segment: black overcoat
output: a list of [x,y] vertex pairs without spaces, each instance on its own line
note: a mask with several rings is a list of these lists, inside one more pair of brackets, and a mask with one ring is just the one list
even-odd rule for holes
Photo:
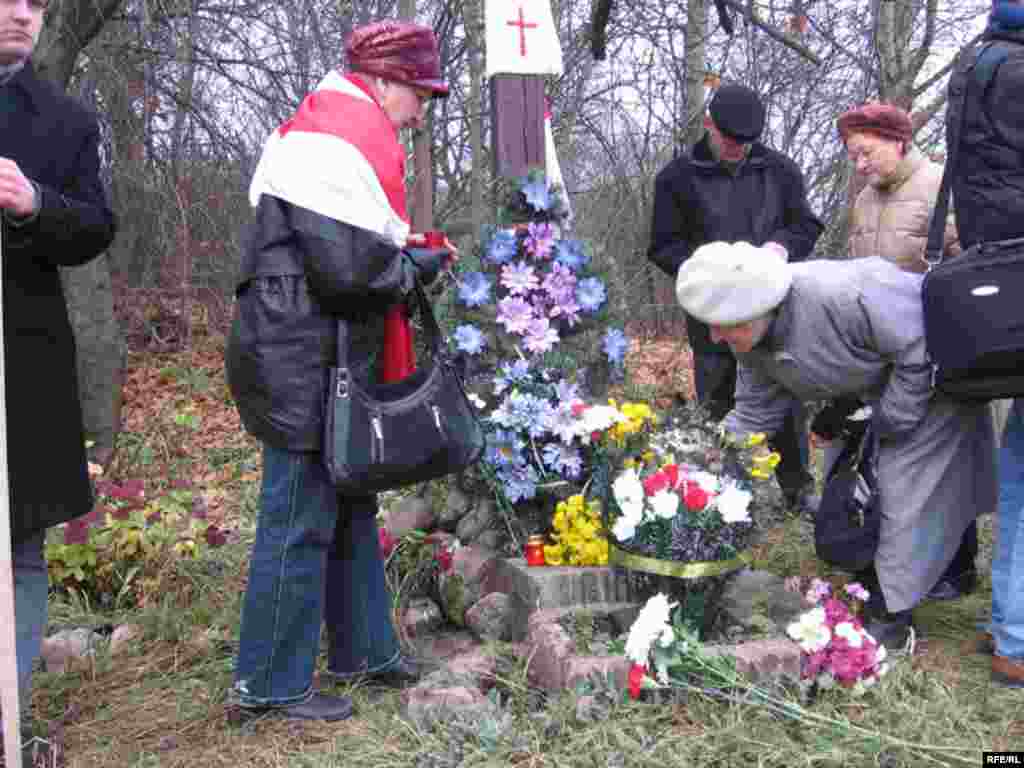
[[0,89],[0,156],[16,161],[24,174],[39,186],[41,207],[35,219],[16,227],[6,218],[2,223],[4,370],[12,538],[17,541],[31,533],[89,512],[93,493],[88,479],[81,410],[76,377],[75,344],[57,267],[82,265],[100,254],[112,241],[116,225],[100,181],[99,128],[95,115],[38,76],[29,64]]

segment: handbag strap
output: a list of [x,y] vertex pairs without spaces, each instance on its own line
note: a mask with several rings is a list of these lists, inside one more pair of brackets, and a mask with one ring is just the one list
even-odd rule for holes
[[949,123],[947,133],[947,157],[938,194],[929,227],[928,239],[923,258],[929,272],[935,267],[942,263],[946,222],[953,178],[964,126],[966,122],[965,105],[968,88],[973,80],[984,90],[994,77],[998,67],[1009,54],[1009,48],[989,40],[975,56],[961,54],[956,63],[955,75],[966,75],[960,87],[951,89],[951,99],[948,109],[953,109],[958,118]]
[[[441,349],[442,339],[442,333],[424,289],[420,281],[415,279],[412,292],[415,296],[421,318],[428,335],[428,349],[436,357]],[[336,367],[344,370],[348,369],[349,336],[348,323],[343,319],[339,319],[337,324],[336,355]]]

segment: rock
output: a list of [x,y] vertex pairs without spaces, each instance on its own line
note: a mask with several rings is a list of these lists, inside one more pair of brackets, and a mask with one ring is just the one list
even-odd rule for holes
[[420,637],[434,633],[444,623],[444,617],[439,606],[433,601],[428,598],[415,598],[410,601],[402,618],[402,625],[406,633],[412,637]]
[[446,666],[449,673],[464,680],[470,681],[477,687],[486,692],[493,687],[496,681],[496,671],[497,663],[495,657],[482,649],[478,648],[452,658]]
[[565,678],[564,687],[571,689],[584,682],[594,677],[604,680],[612,679],[619,690],[627,689],[629,672],[632,665],[629,659],[624,656],[573,656],[568,659],[565,666]]
[[567,662],[574,655],[575,649],[574,643],[562,627],[557,624],[542,622],[531,623],[527,641],[529,664],[527,671],[528,680],[535,686],[551,691],[556,691],[565,688]]
[[471,498],[458,488],[454,486],[450,486],[444,507],[438,511],[436,523],[442,529],[451,532],[455,531],[457,524],[469,510],[472,502]]
[[88,628],[78,628],[69,630],[63,630],[43,639],[41,649],[41,654],[46,670],[50,672],[58,672],[62,673],[66,671],[68,660],[74,658],[83,658],[93,653],[100,636]]
[[463,713],[470,714],[484,705],[486,698],[480,690],[469,686],[461,686],[449,688],[441,688],[427,687],[422,684],[402,692],[403,708],[407,717],[420,728],[428,728],[433,724]]
[[769,572],[750,569],[745,569],[733,578],[726,588],[721,600],[721,607],[729,622],[741,625],[748,628],[764,629],[762,616],[770,618],[776,626],[776,634],[783,634],[786,626],[804,610],[802,595],[785,590],[783,579]]
[[799,682],[801,673],[801,649],[796,643],[785,639],[768,639],[748,642],[735,645],[705,646],[705,651],[710,655],[727,655],[735,658],[737,671],[756,683],[775,682]]
[[435,511],[429,500],[414,494],[403,498],[390,508],[384,516],[384,525],[396,539],[400,539],[408,532],[414,530],[430,530],[435,524]]
[[502,593],[492,592],[481,598],[466,611],[465,618],[467,626],[480,638],[485,641],[498,641],[510,639],[512,634],[512,621],[514,613],[509,596]]
[[451,659],[461,654],[470,652],[479,645],[469,632],[463,631],[443,631],[426,637],[417,638],[417,653],[426,658],[441,661]]
[[506,536],[500,529],[492,528],[483,531],[475,538],[473,543],[480,547],[491,551],[500,552],[506,540]]
[[477,537],[496,523],[498,519],[497,507],[493,499],[484,498],[477,501],[473,509],[459,520],[456,529],[456,535],[461,542],[474,542]]
[[495,590],[491,589],[490,584],[499,559],[495,553],[473,545],[459,547],[454,553],[450,572],[440,575],[438,583],[442,609],[449,620],[459,626],[465,626],[465,613],[484,595]]
[[112,656],[126,651],[140,639],[141,639],[144,633],[143,627],[137,624],[124,624],[115,628],[110,637],[109,642],[109,651]]

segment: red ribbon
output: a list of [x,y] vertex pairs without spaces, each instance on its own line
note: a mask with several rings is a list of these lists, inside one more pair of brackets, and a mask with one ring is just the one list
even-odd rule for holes
[[385,317],[383,349],[383,357],[380,374],[383,382],[388,383],[399,381],[413,374],[416,368],[415,352],[413,345],[413,333],[403,304],[396,304],[389,309]]

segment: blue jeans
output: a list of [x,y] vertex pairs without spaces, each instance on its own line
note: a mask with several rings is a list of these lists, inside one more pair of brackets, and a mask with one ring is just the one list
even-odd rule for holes
[[235,692],[242,707],[288,706],[311,698],[313,675],[319,647],[321,621],[326,618],[331,645],[329,652],[331,670],[345,676],[384,670],[399,658],[398,640],[390,619],[391,612],[378,541],[375,496],[341,497],[330,483],[319,454],[289,452],[264,444],[262,484],[256,538],[251,555],[247,588],[243,602],[239,649],[235,673]]
[[22,703],[22,718],[26,718],[31,686],[31,678],[34,661],[39,657],[48,615],[48,574],[44,551],[45,529],[21,541],[12,542],[15,607],[17,669],[20,699]]
[[1007,423],[1001,447],[999,472],[1000,483],[997,521],[996,546],[992,566],[992,631],[998,655],[1024,662],[1024,397],[1014,401]]

